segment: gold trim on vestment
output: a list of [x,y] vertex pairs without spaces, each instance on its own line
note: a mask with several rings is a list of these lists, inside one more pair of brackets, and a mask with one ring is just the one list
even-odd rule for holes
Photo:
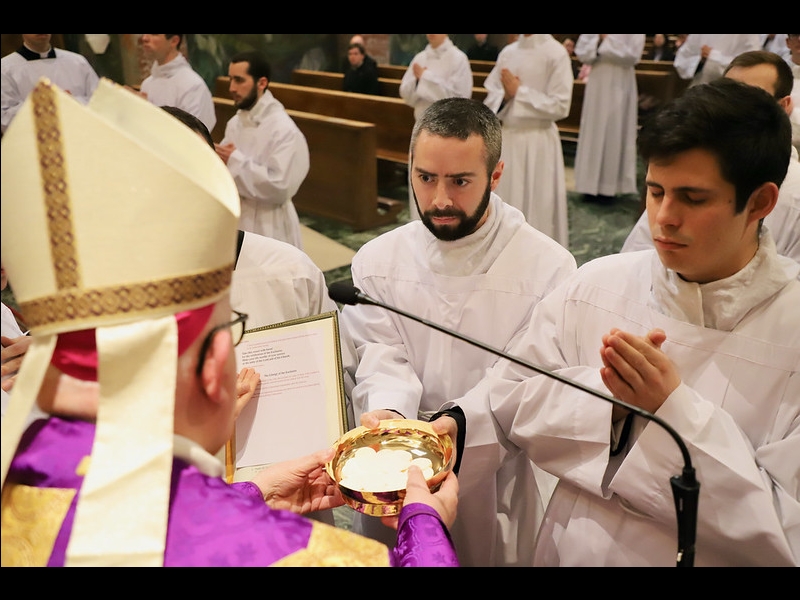
[[390,566],[389,557],[389,550],[384,544],[346,530],[323,523],[315,521],[307,547],[276,562],[271,566],[325,566],[329,567],[358,566]]
[[49,234],[51,253],[54,263],[58,289],[72,288],[80,285],[80,273],[74,245],[75,235],[72,225],[72,215],[58,113],[52,84],[36,86],[31,93],[35,117],[34,121],[44,201],[47,208]]
[[54,545],[65,517],[76,493],[75,489],[43,488],[8,483],[2,491],[2,508],[0,514],[2,533],[0,537],[0,553],[2,566],[34,566],[45,567],[52,553]]
[[53,324],[70,323],[73,329],[81,329],[73,325],[85,319],[124,314],[129,314],[131,318],[148,313],[159,307],[195,306],[204,298],[211,299],[230,286],[233,267],[233,263],[212,271],[156,281],[97,289],[83,290],[72,288],[47,297],[43,297],[19,304],[30,328]]

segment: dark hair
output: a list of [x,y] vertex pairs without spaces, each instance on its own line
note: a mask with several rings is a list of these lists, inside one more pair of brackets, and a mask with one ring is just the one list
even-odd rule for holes
[[366,55],[366,51],[365,47],[360,43],[356,42],[354,43],[350,43],[348,46],[348,51],[354,48],[358,48],[360,52],[362,55]]
[[169,39],[175,36],[179,37],[179,41],[176,48],[180,48],[184,34],[164,34],[167,39]]
[[762,89],[724,77],[708,83],[690,87],[682,95],[659,109],[644,122],[638,137],[638,150],[645,163],[667,159],[696,148],[708,151],[716,157],[722,177],[734,185],[736,192],[736,213],[742,212],[755,188],[769,181],[780,187],[786,174],[791,154],[791,126],[788,116],[775,99]]
[[502,147],[502,125],[495,113],[479,100],[457,97],[449,97],[435,102],[428,107],[413,127],[410,146],[412,161],[417,138],[422,130],[441,137],[454,137],[464,141],[474,134],[480,135],[484,142],[486,157],[487,173],[491,174],[500,159]]
[[230,60],[231,63],[248,62],[247,74],[251,76],[256,83],[263,76],[269,81],[271,77],[271,67],[264,55],[256,51],[245,51],[234,54]]
[[791,68],[787,62],[779,55],[770,51],[760,50],[755,50],[742,53],[736,56],[724,70],[724,76],[734,67],[744,68],[748,68],[764,64],[774,65],[777,73],[777,79],[775,85],[774,97],[779,100],[787,96],[791,95],[794,82],[793,73]]
[[215,149],[215,145],[212,137],[208,129],[200,119],[180,108],[172,106],[162,106],[161,108],[175,117],[195,132],[201,134],[212,149]]

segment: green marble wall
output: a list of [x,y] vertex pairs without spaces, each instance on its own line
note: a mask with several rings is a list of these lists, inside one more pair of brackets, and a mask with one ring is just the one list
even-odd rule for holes
[[[227,74],[228,62],[232,55],[240,51],[256,49],[263,52],[271,63],[274,81],[289,83],[292,69],[301,68],[337,71],[341,62],[348,36],[340,34],[185,34],[185,42],[190,63],[212,89],[217,76]],[[89,46],[83,34],[63,34],[65,48],[85,55],[99,75],[123,84],[135,85],[141,83],[141,59],[137,47],[138,34],[110,34],[111,42],[103,55],[96,55]],[[389,34],[389,63],[400,65],[408,65],[415,54],[423,49],[427,43],[426,34]],[[450,34],[451,39],[465,51],[473,41],[472,34]]]

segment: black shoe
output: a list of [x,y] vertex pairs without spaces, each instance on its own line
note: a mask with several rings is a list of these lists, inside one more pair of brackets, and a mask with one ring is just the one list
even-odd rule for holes
[[595,203],[598,201],[598,197],[594,195],[588,194],[583,194],[582,198],[583,202],[590,203]]
[[605,204],[610,204],[614,202],[616,197],[614,196],[598,195],[596,198],[598,203]]

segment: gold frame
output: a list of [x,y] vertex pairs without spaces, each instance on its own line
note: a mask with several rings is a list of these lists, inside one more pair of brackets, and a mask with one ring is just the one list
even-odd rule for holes
[[[226,480],[230,482],[250,479],[254,473],[272,463],[289,458],[285,456],[272,460],[266,454],[254,464],[239,466],[237,452],[237,431],[241,431],[241,425],[247,423],[249,436],[256,432],[278,440],[275,446],[288,450],[296,449],[292,457],[305,455],[332,445],[347,429],[347,414],[342,365],[338,310],[246,330],[243,339],[236,348],[237,370],[249,365],[261,373],[261,387],[239,416],[234,432],[225,447]],[[314,406],[291,406],[292,413],[301,416],[304,422],[302,432],[292,427],[275,425],[281,420],[271,418],[269,411],[258,405],[263,398],[265,373],[256,366],[267,364],[258,360],[267,348],[271,356],[279,355],[277,360],[286,359],[294,365],[303,364],[318,368],[324,397]],[[290,341],[307,336],[310,343],[323,345],[318,352],[307,352],[300,356],[290,356]],[[308,430],[325,431],[325,437],[306,435]],[[257,357],[243,358],[249,350]],[[281,392],[278,399],[288,392]],[[316,358],[316,363],[309,365]]]

